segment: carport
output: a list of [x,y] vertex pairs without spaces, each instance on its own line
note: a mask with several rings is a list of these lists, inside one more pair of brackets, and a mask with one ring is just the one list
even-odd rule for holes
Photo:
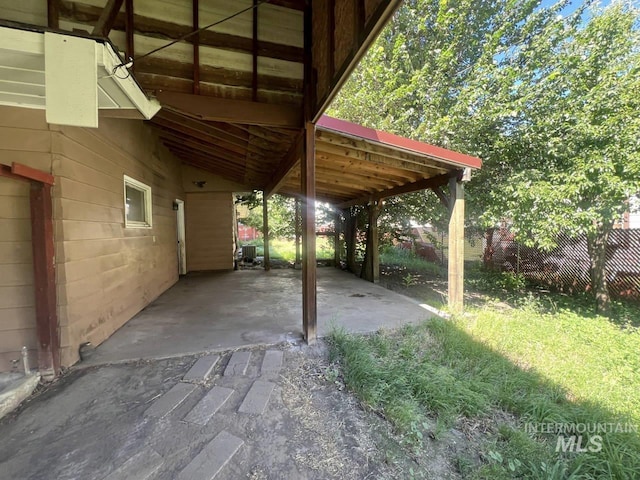
[[[347,264],[355,265],[356,226],[353,207],[366,206],[368,213],[367,244],[362,277],[376,284],[379,276],[377,220],[382,210],[385,198],[430,188],[450,212],[448,277],[449,281],[448,301],[451,308],[460,310],[463,300],[464,188],[463,183],[470,178],[471,170],[482,167],[480,159],[449,150],[323,115],[316,123],[307,122],[302,132],[284,128],[267,127],[239,129],[249,134],[242,143],[228,127],[223,131],[220,123],[198,119],[170,107],[162,110],[153,120],[166,144],[187,163],[237,182],[244,182],[263,192],[266,200],[275,192],[298,197],[302,204],[302,311],[304,338],[311,343],[316,339],[318,326],[317,283],[315,212],[315,200],[330,203],[346,221],[335,230],[343,232],[347,253]],[[239,153],[226,155],[224,163],[214,154],[223,142],[232,140]],[[291,141],[287,154],[278,162],[273,162],[274,151]],[[264,249],[268,253],[268,234]],[[264,219],[269,218],[264,204]]]
[[[376,285],[379,275],[377,220],[385,198],[430,188],[450,212],[449,233],[449,305],[461,309],[463,294],[464,183],[469,178],[471,169],[480,168],[482,162],[474,157],[322,115],[316,125],[308,124],[304,134],[298,136],[274,176],[265,176],[259,181],[266,198],[277,192],[299,198],[303,206],[302,251],[302,270],[256,270],[190,273],[130,321],[99,347],[90,363],[108,363],[143,358],[157,358],[300,340],[299,318],[303,317],[302,338],[311,343],[335,326],[356,332],[373,332],[381,328],[393,328],[425,320],[434,310],[409,298]],[[318,268],[315,256],[315,199],[330,203],[345,221],[337,224],[336,232],[342,232],[347,249],[347,263],[355,263],[355,207],[366,206],[369,216],[363,276],[368,282],[335,268]],[[209,123],[164,109],[153,123],[161,123],[170,117],[179,127],[184,146],[195,142],[196,133],[206,128],[216,131]],[[240,161],[229,171],[213,157],[196,157],[189,154],[183,160],[231,179],[234,170],[249,171],[251,165]],[[268,252],[268,236],[265,236],[265,252]],[[162,128],[161,137],[171,136]]]

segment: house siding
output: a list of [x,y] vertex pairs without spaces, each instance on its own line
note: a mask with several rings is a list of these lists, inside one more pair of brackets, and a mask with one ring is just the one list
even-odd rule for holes
[[186,232],[186,247],[187,271],[227,270],[233,268],[233,195],[228,192],[204,192],[202,193],[187,193],[185,208]]
[[[54,174],[53,205],[58,316],[60,328],[62,365],[69,366],[78,361],[78,346],[86,340],[98,345],[178,280],[177,260],[176,212],[172,208],[174,199],[184,199],[180,162],[163,147],[149,126],[140,121],[102,118],[98,130],[47,125],[43,111],[0,106],[0,162],[9,165],[16,162]],[[22,345],[27,345],[35,354],[36,342],[28,182],[0,178],[0,371],[9,371],[13,359],[19,358]],[[153,199],[153,227],[148,229],[124,228],[124,174],[150,185]],[[31,363],[36,364],[36,356],[32,354]]]
[[[35,319],[30,210],[29,192],[31,187],[28,182],[0,177],[0,371],[10,371],[14,368],[21,370],[22,366],[20,362],[22,345],[28,348],[32,365],[35,364],[37,343]],[[47,172],[51,172],[50,134],[46,123],[38,111],[0,107],[0,164],[11,165],[14,161]]]
[[[87,340],[96,345],[100,343],[178,280],[176,214],[172,207],[174,199],[184,198],[179,161],[162,147],[150,128],[139,121],[131,120],[101,119],[98,130],[59,126],[52,134],[53,167],[58,187],[54,205],[56,216],[56,256],[58,264],[57,281],[60,324],[62,328],[62,364],[73,364],[78,358],[78,346]],[[124,174],[150,186],[152,191],[152,228],[124,228]]]

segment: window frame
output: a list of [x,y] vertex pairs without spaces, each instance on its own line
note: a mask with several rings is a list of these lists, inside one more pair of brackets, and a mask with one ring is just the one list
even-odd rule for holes
[[[150,186],[124,174],[123,179],[123,192],[124,212],[125,228],[144,228],[148,229],[152,228],[152,190]],[[141,222],[129,220],[127,214],[127,186],[143,193],[144,215],[145,220]]]

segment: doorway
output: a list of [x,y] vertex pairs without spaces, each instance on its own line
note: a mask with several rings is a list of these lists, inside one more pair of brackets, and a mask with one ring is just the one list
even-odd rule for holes
[[175,201],[177,207],[176,211],[177,219],[177,227],[178,259],[178,271],[179,275],[184,275],[187,273],[185,233],[185,216],[184,201],[177,199]]

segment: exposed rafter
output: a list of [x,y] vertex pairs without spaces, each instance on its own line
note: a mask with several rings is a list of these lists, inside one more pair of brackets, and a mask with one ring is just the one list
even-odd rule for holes
[[160,102],[182,112],[198,117],[204,120],[246,124],[251,125],[279,126],[295,128],[302,126],[302,113],[299,108],[256,102],[251,102],[225,99],[172,92],[159,92],[157,96]]
[[[182,25],[141,15],[134,15],[135,29],[137,34],[170,39],[177,38],[193,31],[192,25]],[[208,30],[204,30],[197,35],[199,45],[246,53],[251,53],[253,49],[253,42],[251,38]],[[303,62],[303,48],[280,44],[262,40],[258,42],[258,56],[296,62]],[[94,6],[78,3],[65,2],[60,5],[60,14],[63,18],[78,22],[97,22],[101,15],[103,9]],[[125,15],[121,13],[116,15],[112,28],[116,30],[125,31]],[[187,38],[185,42],[193,43],[195,36]]]
[[47,0],[47,13],[48,27],[52,29],[59,29],[59,12],[60,0]]
[[392,188],[382,191],[373,193],[345,203],[338,205],[339,208],[346,208],[351,206],[368,204],[368,202],[417,191],[439,187],[448,183],[450,178],[456,178],[461,172],[456,170],[451,172],[433,177],[419,180],[415,182]]
[[100,15],[96,24],[92,32],[93,36],[107,37],[113,27],[124,0],[108,0]]
[[284,182],[288,174],[297,166],[298,166],[303,153],[303,144],[304,136],[301,132],[281,162],[265,188],[265,193],[268,199],[273,194],[277,192]]
[[[200,93],[200,33],[196,33],[192,38],[193,50],[193,62],[192,66],[193,78],[193,93],[197,95]],[[200,29],[199,20],[199,0],[192,0],[192,25],[193,31]]]

